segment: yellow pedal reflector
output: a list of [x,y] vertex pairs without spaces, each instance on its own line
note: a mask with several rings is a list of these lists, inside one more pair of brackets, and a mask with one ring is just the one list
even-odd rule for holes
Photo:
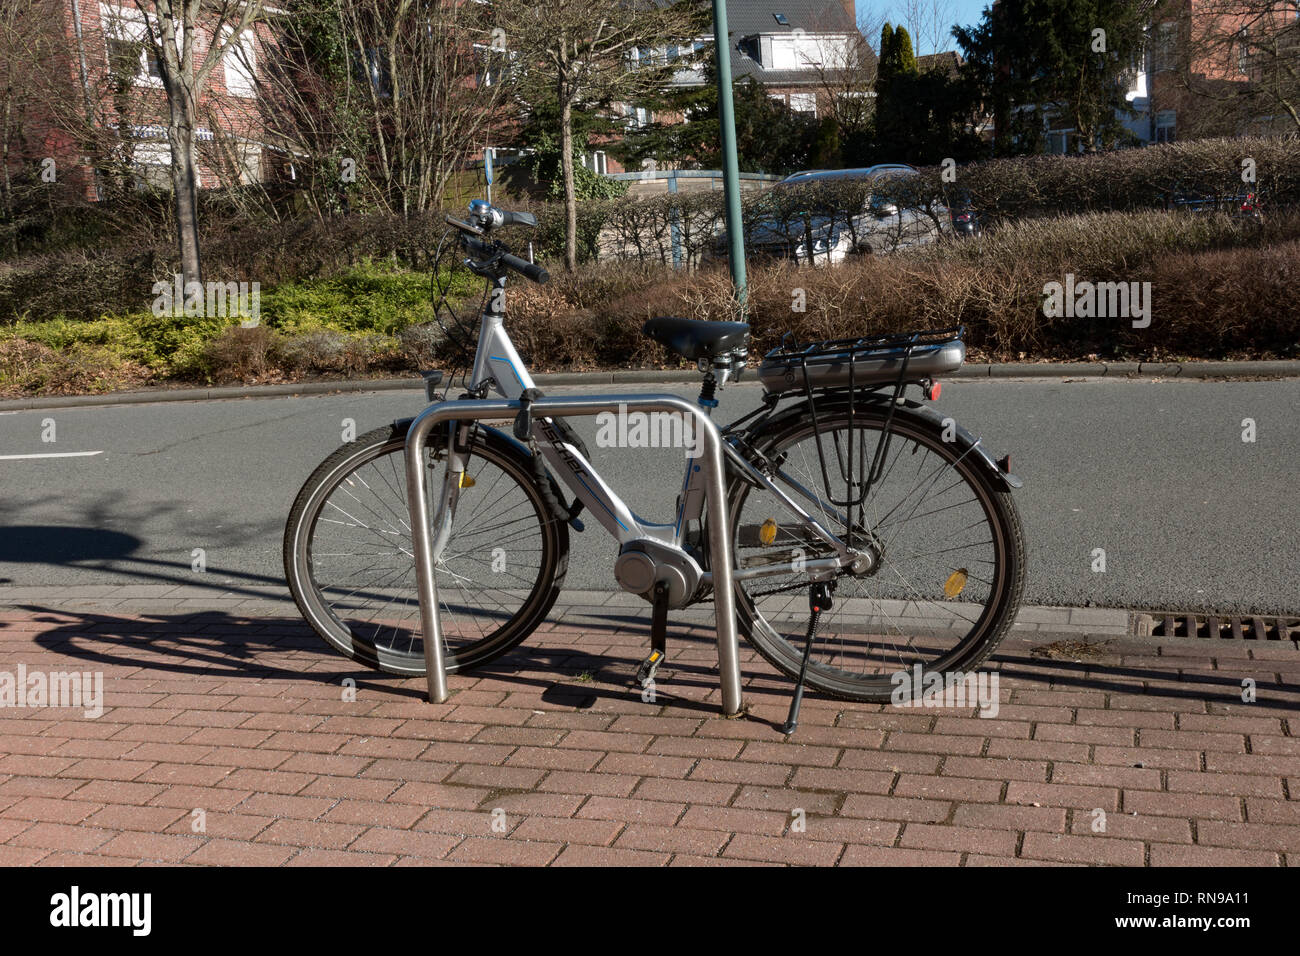
[[944,585],[944,592],[946,597],[950,599],[956,598],[962,591],[967,583],[968,579],[968,573],[966,569],[962,568],[955,571],[946,581]]
[[462,472],[459,484],[459,488],[467,488],[475,486],[476,482],[469,474]]
[[778,530],[778,525],[774,519],[769,518],[761,525],[759,535],[761,543],[765,546],[769,546],[773,544]]

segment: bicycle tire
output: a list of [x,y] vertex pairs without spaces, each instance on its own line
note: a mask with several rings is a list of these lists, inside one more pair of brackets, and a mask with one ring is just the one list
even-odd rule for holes
[[[1013,624],[1023,586],[1024,560],[1024,528],[1010,493],[989,471],[986,464],[943,438],[942,429],[929,420],[898,407],[890,427],[896,441],[911,442],[946,461],[973,492],[995,537],[996,577],[989,589],[990,599],[971,631],[932,661],[898,661],[902,667],[869,675],[819,663],[815,650],[807,673],[806,684],[833,697],[864,702],[896,701],[897,674],[918,662],[925,672],[971,672],[992,653]],[[776,628],[755,604],[753,594],[760,586],[738,580],[734,586],[740,632],[771,665],[789,676],[797,676],[803,655],[808,617],[807,602],[803,602],[799,627]],[[847,414],[841,409],[820,414],[816,432],[810,415],[773,421],[748,438],[750,446],[772,461],[818,431],[823,437],[847,426]],[[742,534],[753,528],[758,516],[744,514],[754,487],[738,477],[731,482],[728,495],[732,527],[730,537],[738,568],[742,562]],[[854,424],[876,434],[884,422],[884,407],[855,410]],[[796,597],[811,578],[796,582],[793,575],[790,590]],[[891,560],[888,550],[882,557],[882,572]],[[920,609],[919,594],[910,597]],[[843,528],[830,528],[841,537]],[[824,626],[817,640],[823,641]]]
[[[282,557],[290,590],[303,617],[331,647],[357,662],[388,673],[422,676],[425,666],[409,528],[401,529],[406,522],[405,444],[409,421],[370,431],[336,450],[316,468],[297,495],[285,526]],[[499,471],[482,497],[496,499],[478,507],[498,509],[514,486],[524,515],[509,524],[530,522],[529,510],[538,527],[536,568],[518,588],[498,588],[479,582],[478,592],[526,592],[513,612],[490,631],[457,626],[461,616],[453,610],[451,592],[470,597],[458,579],[448,585],[447,574],[466,577],[440,561],[437,569],[446,667],[449,674],[482,665],[518,646],[546,618],[560,591],[568,567],[568,525],[554,517],[538,487],[528,454],[497,432],[476,426],[471,433],[469,474]],[[403,614],[386,643],[378,639],[391,624],[386,619],[369,635],[356,614],[342,615],[342,588],[319,582],[317,539],[323,537],[321,516],[333,494],[351,479],[350,489],[371,488],[364,475],[383,477],[383,508],[367,510],[363,519],[378,524],[376,514],[388,527],[364,530],[385,536],[378,543],[366,538],[374,552],[328,556],[341,562],[377,556],[380,546],[392,541],[400,553],[378,555],[387,560],[384,584],[356,584],[345,600],[354,605],[363,587],[377,601],[388,596],[384,610],[397,603]],[[430,435],[426,463],[431,468],[430,495],[438,495],[442,476],[434,466],[447,447],[445,430]],[[489,624],[505,614],[504,609],[482,614]],[[462,498],[455,520],[466,513],[467,500]],[[330,518],[324,524],[347,525],[346,521]],[[447,550],[455,546],[457,531],[453,531]],[[361,513],[361,508],[348,500],[346,507]],[[486,559],[475,554],[472,559],[481,565]],[[518,557],[520,547],[504,553]],[[494,548],[506,538],[493,537]],[[510,541],[520,540],[515,530]],[[453,556],[465,559],[467,551]]]

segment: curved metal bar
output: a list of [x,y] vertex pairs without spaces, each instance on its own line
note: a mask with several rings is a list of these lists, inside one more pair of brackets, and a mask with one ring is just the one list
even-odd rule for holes
[[[570,417],[618,410],[619,406],[646,412],[671,412],[694,417],[697,435],[702,441],[701,467],[704,477],[710,540],[710,553],[723,714],[732,717],[742,710],[731,553],[723,461],[723,444],[717,427],[706,413],[688,400],[669,394],[627,394],[583,397],[543,397],[531,402],[536,417]],[[427,495],[428,476],[423,464],[423,451],[432,428],[445,422],[512,418],[521,409],[519,400],[486,400],[445,401],[426,408],[413,422],[406,438],[406,465],[408,500],[414,548],[429,697],[434,704],[444,702],[448,696],[432,544],[433,538]]]

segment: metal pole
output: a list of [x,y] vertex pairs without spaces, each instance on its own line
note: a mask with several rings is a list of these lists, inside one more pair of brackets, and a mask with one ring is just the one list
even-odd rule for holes
[[442,636],[438,611],[438,597],[433,563],[431,526],[426,491],[426,472],[423,453],[428,433],[439,421],[430,412],[443,408],[448,403],[440,403],[427,410],[412,424],[407,436],[405,457],[408,505],[410,515],[424,649],[428,694],[431,703],[444,703],[448,697]]
[[[670,412],[691,416],[696,424],[695,434],[703,441],[702,470],[705,482],[707,516],[710,527],[710,554],[723,715],[732,717],[742,712],[742,703],[729,531],[721,436],[712,420],[696,405],[677,396],[662,394],[540,398],[531,403],[536,417],[593,415],[623,407],[650,412]],[[407,489],[430,701],[438,704],[448,699],[434,568],[433,539],[427,504],[428,469],[424,467],[423,450],[431,429],[448,421],[504,420],[514,417],[521,405],[517,400],[461,400],[430,405],[413,422],[406,438],[406,461]]]
[[717,69],[719,120],[723,153],[723,172],[726,207],[726,227],[728,235],[731,272],[741,318],[746,314],[747,286],[744,253],[743,223],[741,209],[737,147],[736,142],[731,70],[729,32],[727,23],[726,0],[711,0],[715,23],[715,49]]
[[[670,238],[672,249],[672,255],[674,268],[681,268],[683,256],[680,221],[680,209],[674,205],[670,214]],[[678,191],[678,185],[676,171],[671,171],[667,180],[668,193],[675,195]]]

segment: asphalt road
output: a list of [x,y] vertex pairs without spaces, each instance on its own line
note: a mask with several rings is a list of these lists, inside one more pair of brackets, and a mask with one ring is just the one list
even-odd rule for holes
[[[1026,487],[1017,496],[1030,544],[1027,603],[1290,613],[1300,609],[1300,381],[1236,382],[997,380],[946,382],[939,408],[982,437],[997,456],[1008,452]],[[24,411],[0,414],[0,585],[159,584],[264,585],[281,583],[280,539],[289,504],[314,465],[340,443],[344,418],[356,419],[358,433],[420,410],[422,395],[416,391]],[[680,478],[680,453],[595,451],[601,472],[644,518],[669,521]],[[576,537],[567,586],[612,589],[613,543],[590,521],[586,534]],[[745,384],[724,390],[722,411],[726,420],[757,405],[759,388]],[[206,576],[191,570],[195,548],[205,551]],[[633,386],[628,389],[694,395],[694,389]],[[594,421],[574,422],[594,450]],[[1106,572],[1091,570],[1096,547],[1106,550]],[[1256,441],[1244,443],[1242,421],[1256,422]],[[41,440],[53,418],[56,442]]]

